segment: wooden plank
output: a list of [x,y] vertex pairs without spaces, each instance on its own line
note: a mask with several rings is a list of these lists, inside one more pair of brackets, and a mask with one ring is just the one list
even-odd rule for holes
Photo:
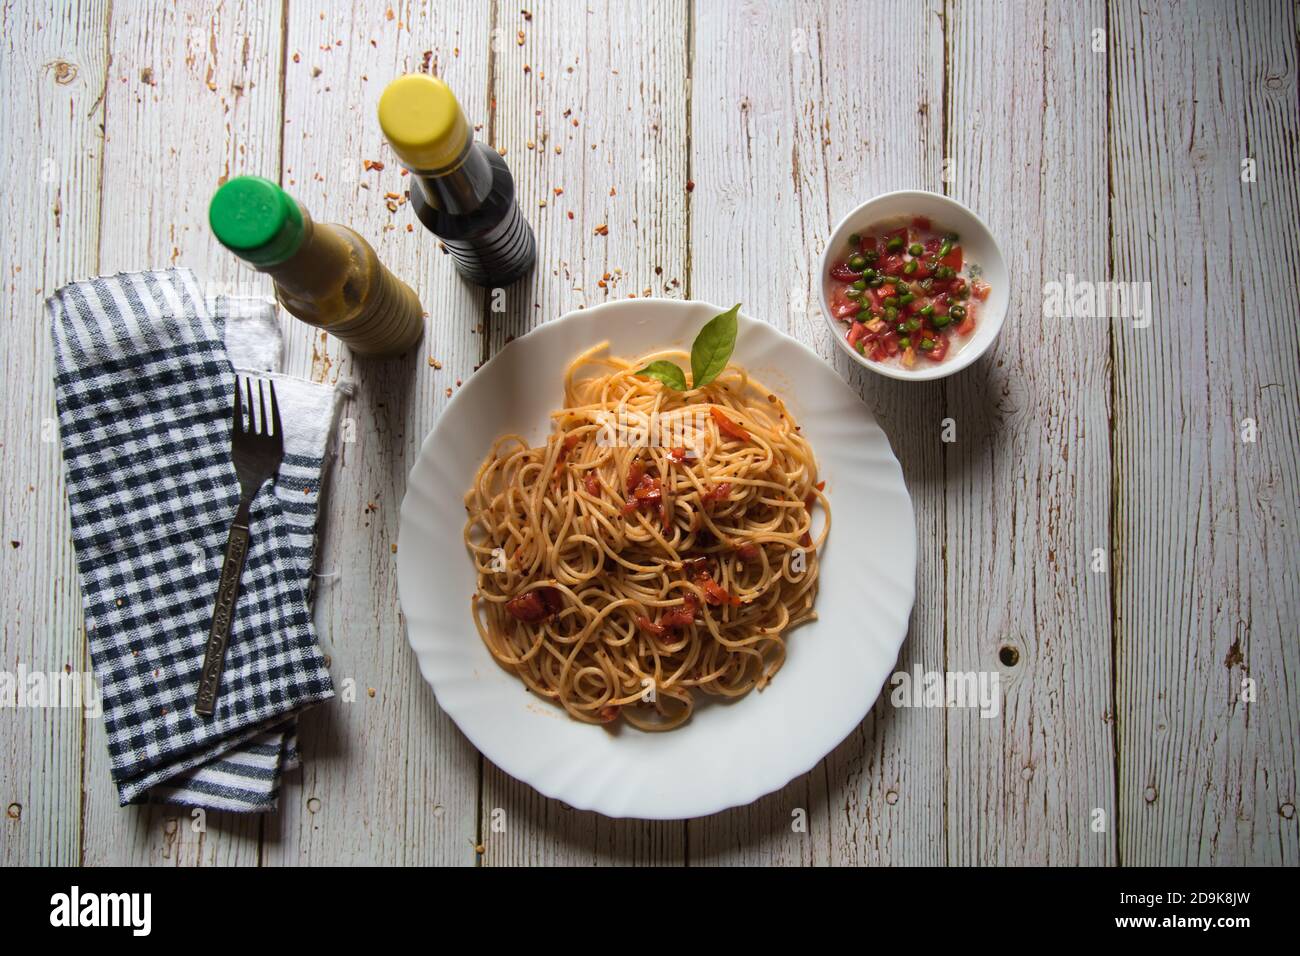
[[[493,349],[543,321],[583,306],[632,295],[682,296],[685,278],[686,140],[686,2],[622,5],[604,2],[529,5],[531,20],[515,4],[497,3],[493,24],[498,41],[493,61],[495,113],[483,130],[491,144],[503,150],[514,175],[523,212],[533,225],[538,239],[538,265],[532,276],[506,291],[504,313],[489,315]],[[482,805],[484,862],[491,865],[626,862],[645,864],[680,862],[685,848],[682,823],[613,821],[550,801],[487,764]],[[492,828],[494,811],[505,828]]]
[[[44,673],[85,672],[83,622],[75,556],[70,540],[51,373],[53,352],[42,300],[67,281],[94,271],[98,235],[102,94],[107,63],[107,4],[99,3],[53,12],[37,2],[5,5],[0,80],[12,103],[0,113],[0,142],[4,143],[6,200],[0,208],[4,330],[3,377],[12,390],[0,408],[0,487],[5,488],[0,520],[3,560],[0,572],[0,668],[16,677],[19,667]],[[81,754],[87,721],[81,710],[13,708],[14,699],[0,713],[0,805],[5,806],[5,838],[0,843],[0,866],[77,864],[80,856]]]
[[949,92],[947,138],[953,176],[951,193],[983,216],[1001,243],[1013,283],[1008,319],[992,352],[969,370],[947,381],[944,401],[958,431],[945,456],[948,670],[999,672],[1003,691],[1000,718],[988,721],[972,711],[950,711],[947,719],[949,864],[1100,864],[1116,862],[1109,575],[1091,570],[1092,553],[1109,545],[1108,328],[1100,319],[1043,319],[1044,283],[1073,276],[1096,282],[1107,276],[1106,58],[1092,49],[1093,29],[1106,25],[1104,3],[1093,1],[1029,6],[992,3],[948,5]]
[[[1285,3],[1175,6],[1121,2],[1111,5],[1115,279],[1150,284],[1155,320],[1149,329],[1114,322],[1116,421],[1116,529],[1122,556],[1116,569],[1121,860],[1137,865],[1295,865],[1300,858],[1295,811],[1300,718],[1299,582],[1296,573],[1300,445],[1297,317],[1300,301],[1292,276],[1300,256],[1295,227],[1300,214],[1294,172],[1298,136],[1296,11]],[[1247,679],[1255,685],[1253,701],[1242,697]]]
[[[889,435],[914,501],[918,525],[918,601],[897,667],[943,668],[944,607],[926,597],[943,591],[944,569],[938,543],[943,539],[941,388],[897,383],[863,371],[839,353],[820,312],[820,257],[835,223],[874,194],[900,188],[942,188],[943,36],[938,4],[808,4],[697,5],[692,108],[692,296],[718,302],[744,301],[746,310],[816,348],[859,391]],[[825,863],[847,864],[934,863],[943,861],[943,715],[939,710],[894,709],[884,698],[856,731],[814,770],[758,803],[690,823],[690,861],[714,864]],[[881,97],[844,83],[848,77],[871,78],[886,61],[892,76],[907,77],[907,94]],[[798,809],[807,812],[807,830],[794,827]],[[833,544],[851,556],[851,542]]]
[[[211,291],[270,290],[217,244],[207,226],[206,205],[221,179],[242,168],[276,169],[279,160],[281,13],[278,5],[243,2],[202,3],[193,0],[173,5],[115,4],[109,31],[110,64],[107,85],[99,273],[183,265],[192,268]],[[253,864],[258,860],[261,818],[209,813],[204,831],[195,830],[188,815],[171,808],[119,808],[110,775],[103,725],[96,722],[85,751],[84,860],[92,864],[137,865]]]
[[[283,184],[320,220],[346,223],[368,238],[383,261],[415,289],[432,316],[424,344],[403,360],[355,360],[337,341],[285,317],[287,370],[322,380],[352,379],[357,391],[346,410],[342,445],[329,475],[320,560],[322,574],[314,614],[336,683],[355,682],[355,700],[338,699],[307,714],[301,722],[304,763],[301,787],[290,787],[263,857],[268,864],[473,864],[479,787],[479,756],[435,703],[409,648],[397,601],[394,548],[406,478],[425,436],[459,381],[467,379],[481,359],[483,337],[474,317],[482,314],[482,293],[464,285],[407,205],[390,213],[385,193],[403,193],[408,181],[382,139],[375,108],[385,84],[397,75],[422,69],[435,72],[451,84],[468,116],[485,116],[486,111],[488,12],[482,3],[406,3],[381,5],[335,7],[326,13],[290,2],[287,24]],[[364,160],[380,161],[384,168],[365,170]]]

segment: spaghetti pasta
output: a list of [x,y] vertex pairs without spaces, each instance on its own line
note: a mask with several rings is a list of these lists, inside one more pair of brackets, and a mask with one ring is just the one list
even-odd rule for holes
[[[829,509],[812,450],[779,397],[734,364],[702,389],[679,391],[634,373],[656,359],[680,360],[686,353],[665,350],[632,361],[606,356],[604,343],[578,356],[565,372],[563,406],[552,414],[553,432],[539,448],[515,434],[497,439],[466,496],[465,540],[478,572],[472,607],[479,634],[494,658],[536,694],[559,703],[575,720],[606,724],[622,718],[642,730],[668,730],[688,721],[699,693],[734,698],[767,685],[784,662],[788,632],[814,616],[819,550],[830,528]],[[814,540],[812,508],[820,501],[827,514]]]

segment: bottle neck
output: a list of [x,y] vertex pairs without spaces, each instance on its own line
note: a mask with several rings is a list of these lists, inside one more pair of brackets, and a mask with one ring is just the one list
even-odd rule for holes
[[446,172],[425,172],[411,171],[416,187],[420,188],[428,205],[447,215],[462,215],[474,213],[484,204],[492,189],[493,173],[490,163],[477,143],[471,140],[460,163]]
[[287,260],[260,270],[271,276],[281,293],[297,303],[330,299],[358,268],[356,250],[343,227],[327,223],[319,224],[313,221],[307,211],[303,208],[304,235],[298,250]]

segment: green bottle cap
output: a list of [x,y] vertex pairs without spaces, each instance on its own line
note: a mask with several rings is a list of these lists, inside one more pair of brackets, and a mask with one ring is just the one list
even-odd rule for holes
[[209,222],[218,240],[239,257],[256,266],[271,266],[287,260],[299,249],[305,232],[302,213],[297,203],[275,183],[261,177],[240,176],[230,180],[219,188],[210,203]]

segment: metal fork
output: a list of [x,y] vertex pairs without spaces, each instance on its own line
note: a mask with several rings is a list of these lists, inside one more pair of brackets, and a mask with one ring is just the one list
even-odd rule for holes
[[257,381],[260,416],[253,415],[252,381],[246,378],[243,383],[247,398],[248,420],[246,424],[239,379],[235,384],[231,433],[232,455],[241,489],[241,497],[238,510],[230,528],[194,710],[199,716],[209,717],[213,715],[220,685],[234,612],[239,594],[241,576],[249,546],[250,505],[263,484],[277,472],[283,458],[284,448],[280,415],[273,382],[269,383],[271,432],[268,428],[267,408],[261,380]]

